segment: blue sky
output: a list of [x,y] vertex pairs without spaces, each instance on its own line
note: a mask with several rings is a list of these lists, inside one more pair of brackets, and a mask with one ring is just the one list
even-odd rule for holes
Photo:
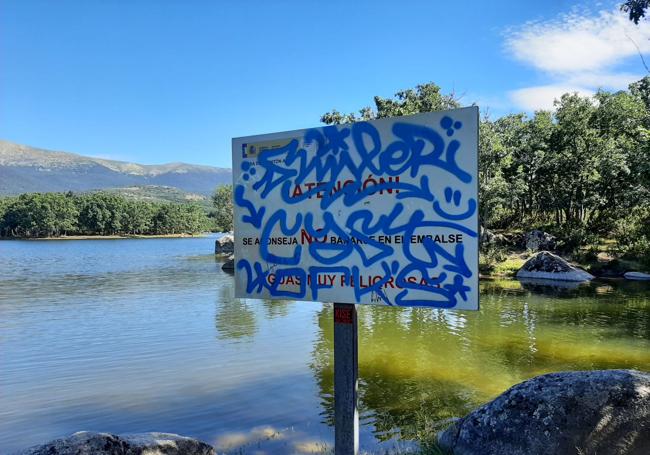
[[618,9],[619,2],[521,1],[440,2],[436,1],[275,1],[60,1],[0,0],[0,138],[38,147],[151,164],[177,161],[230,167],[230,138],[319,125],[320,114],[335,108],[346,113],[371,104],[373,95],[390,96],[398,90],[431,81],[461,96],[464,104],[476,102],[494,116],[552,106],[552,98],[567,90],[588,94],[600,88],[618,90],[645,74],[637,49],[650,58],[650,23],[633,26]]

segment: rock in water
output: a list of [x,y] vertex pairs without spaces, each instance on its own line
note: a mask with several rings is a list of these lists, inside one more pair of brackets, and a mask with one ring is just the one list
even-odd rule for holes
[[602,370],[553,373],[536,377],[511,388],[491,402],[479,408],[453,424],[439,435],[439,445],[457,455],[507,455],[574,454],[643,455],[650,454],[650,374],[631,370]]
[[222,270],[226,271],[227,272],[234,272],[235,266],[235,259],[234,255],[230,255],[227,260],[222,266]]
[[624,278],[629,280],[642,281],[650,281],[650,274],[648,274],[640,272],[627,272],[624,274]]
[[230,255],[234,253],[234,238],[233,234],[227,233],[215,241],[215,255]]
[[539,230],[532,230],[524,235],[524,244],[527,249],[533,251],[548,250],[552,250],[556,248],[557,241],[555,236]]
[[15,455],[156,455],[160,454],[171,455],[214,455],[215,451],[211,446],[198,440],[173,434],[161,433],[150,433],[119,435],[83,431],[75,433],[68,437],[51,441],[43,445],[34,447],[18,453]]
[[566,281],[586,281],[591,280],[595,277],[585,271],[576,268],[572,266],[564,259],[547,251],[542,251],[527,260],[516,274],[517,278],[527,278],[551,280]]

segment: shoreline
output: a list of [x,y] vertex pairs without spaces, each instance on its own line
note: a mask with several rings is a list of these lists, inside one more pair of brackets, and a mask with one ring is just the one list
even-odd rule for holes
[[148,235],[73,235],[69,236],[47,237],[0,237],[0,241],[46,241],[69,240],[113,240],[136,239],[174,238],[202,238],[207,237],[212,233],[203,233],[199,234],[170,234]]

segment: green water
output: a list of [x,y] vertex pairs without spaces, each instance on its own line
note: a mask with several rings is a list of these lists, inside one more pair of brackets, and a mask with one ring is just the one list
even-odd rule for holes
[[[227,453],[309,453],[320,451],[333,440],[332,305],[310,302],[233,300],[233,281],[211,254],[214,238],[84,241],[0,242],[0,454],[81,430],[122,432],[166,431],[202,438]],[[605,280],[571,290],[507,281],[483,281],[479,313],[358,306],[361,413],[361,448],[372,453],[396,446],[408,447],[426,428],[447,417],[460,416],[514,384],[538,374],[561,370],[619,368],[650,370],[650,284]]]

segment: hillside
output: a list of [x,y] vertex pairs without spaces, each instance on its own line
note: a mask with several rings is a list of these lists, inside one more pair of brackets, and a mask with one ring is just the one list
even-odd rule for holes
[[174,187],[164,186],[131,186],[133,187],[113,188],[99,190],[106,192],[117,194],[124,197],[140,201],[157,202],[190,203],[195,203],[205,208],[208,212],[213,208],[212,204],[212,200],[209,196],[200,194],[187,192]]
[[44,150],[0,140],[0,195],[12,195],[30,192],[90,191],[104,189],[143,187],[171,187],[190,193],[209,196],[217,185],[232,183],[231,169],[180,163],[173,163],[158,165],[147,165],[89,157],[66,152]]

